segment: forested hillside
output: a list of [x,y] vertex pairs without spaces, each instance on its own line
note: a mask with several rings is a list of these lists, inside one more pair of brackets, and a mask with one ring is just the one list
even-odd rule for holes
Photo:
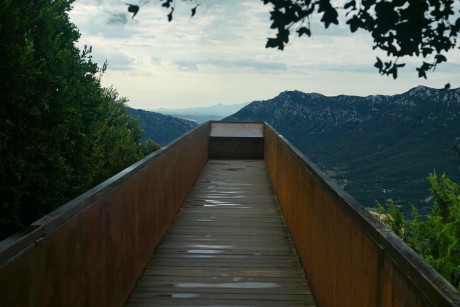
[[1,1],[0,26],[0,131],[0,239],[28,226],[32,222],[78,195],[130,165],[158,147],[154,142],[140,143],[142,133],[138,121],[127,113],[126,99],[120,98],[114,89],[101,87],[100,79],[106,68],[92,63],[90,46],[80,50],[74,46],[80,35],[77,29],[69,20],[68,14],[72,1],[58,1],[39,0],[35,1]]
[[195,122],[154,112],[136,109],[128,108],[128,113],[139,119],[141,129],[144,131],[142,140],[154,139],[158,144],[164,145],[170,142],[184,134],[199,125]]
[[402,204],[406,214],[410,209],[410,202],[421,209],[421,213],[429,212],[431,206],[427,201],[430,186],[427,178],[430,172],[444,173],[455,182],[460,181],[460,160],[455,148],[460,142],[460,89],[450,90],[438,90],[420,86],[400,95],[388,96],[371,96],[365,97],[345,96],[327,97],[317,93],[309,94],[296,91],[292,92],[284,92],[270,100],[254,102],[225,120],[258,121],[265,121],[269,123],[340,184],[346,190],[365,206],[372,207],[388,198],[393,198],[397,204]]

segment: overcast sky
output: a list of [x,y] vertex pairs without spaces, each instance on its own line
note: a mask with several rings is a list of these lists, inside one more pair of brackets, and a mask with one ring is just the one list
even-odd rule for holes
[[[370,35],[364,32],[351,34],[345,24],[325,30],[323,26],[312,20],[312,38],[292,38],[289,46],[283,51],[265,48],[266,38],[275,35],[270,28],[269,7],[259,0],[198,0],[200,4],[195,17],[190,18],[191,9],[196,5],[194,1],[177,1],[173,21],[168,24],[167,17],[168,11],[160,7],[158,0],[76,0],[70,16],[82,35],[77,46],[89,45],[93,47],[93,59],[101,64],[107,59],[109,68],[102,79],[104,86],[113,86],[121,95],[129,99],[128,105],[135,108],[148,109],[194,107],[218,104],[236,104],[272,98],[286,90],[296,90],[321,93],[330,96],[342,94],[358,95],[389,94],[401,93],[420,84],[441,89],[449,81],[453,87],[460,87],[460,53],[458,49],[448,54],[448,62],[428,75],[428,80],[418,78],[414,67],[423,61],[417,58],[404,60],[407,64],[396,81],[389,77],[379,75],[373,65],[377,56],[383,56],[373,50]],[[139,12],[132,20],[125,2],[142,5]]]

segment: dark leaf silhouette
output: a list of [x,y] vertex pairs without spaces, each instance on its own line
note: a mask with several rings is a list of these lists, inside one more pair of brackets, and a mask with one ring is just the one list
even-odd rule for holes
[[350,25],[350,31],[352,32],[356,32],[358,28],[359,28],[361,23],[360,19],[356,16],[353,16],[351,19],[346,22],[346,23]]
[[445,62],[447,61],[446,57],[443,55],[439,54],[435,56],[436,60],[436,63],[440,63]]
[[135,5],[126,3],[127,6],[128,4],[128,12],[133,13],[132,19],[133,18],[134,18],[138,12],[140,8],[138,5]]
[[305,27],[302,27],[297,30],[297,31],[300,37],[301,36],[305,34],[308,36],[311,36],[311,32],[309,28]]
[[272,38],[267,39],[266,48],[274,48],[278,47],[281,50],[283,50],[284,46],[282,43],[280,43],[278,39]]
[[198,5],[191,9],[191,17],[194,17],[196,13],[197,9],[199,5],[198,3]]
[[379,69],[380,74],[383,68],[383,63],[380,58],[377,57],[377,61],[374,65],[374,68],[375,66],[378,70]]
[[272,5],[270,14],[271,28],[277,31],[276,37],[269,38],[265,47],[283,49],[288,42],[289,35],[295,33],[301,36],[305,34],[312,35],[306,29],[305,24],[309,24],[311,18],[316,14],[320,15],[320,20],[327,29],[333,24],[338,24],[338,10],[344,10],[346,18],[345,23],[349,25],[349,29],[353,33],[360,29],[368,32],[373,40],[373,49],[378,49],[387,53],[388,61],[375,64],[382,75],[397,77],[397,69],[403,66],[394,64],[398,58],[417,56],[427,60],[433,64],[423,65],[417,70],[420,77],[426,78],[427,71],[433,71],[437,65],[447,61],[446,57],[440,52],[447,52],[457,47],[457,38],[460,33],[460,20],[456,6],[456,1],[450,0],[417,1],[407,0],[368,0],[364,1],[350,0],[345,0],[343,7],[339,7],[331,0],[262,0],[264,4]]
[[170,12],[167,16],[168,18],[168,22],[171,22],[173,18],[174,7],[172,7]]
[[398,71],[396,65],[394,66],[390,69],[389,74],[390,72],[395,80],[397,77],[397,73]]
[[[162,4],[163,7],[168,8],[172,7],[173,5],[173,0],[165,0],[165,1],[166,2]],[[163,1],[164,1],[164,0],[161,0]]]
[[416,68],[416,69],[418,72],[418,76],[419,78],[423,77],[423,78],[427,79],[426,72],[426,70],[424,70],[421,68]]
[[356,9],[356,1],[354,0],[352,0],[350,1],[344,5],[344,9],[353,8],[351,9]]
[[333,8],[330,2],[326,0],[320,0],[319,2],[318,0],[319,6],[318,13],[324,12],[322,17],[321,20],[324,24],[327,29],[332,23],[338,25],[338,14],[335,8]]

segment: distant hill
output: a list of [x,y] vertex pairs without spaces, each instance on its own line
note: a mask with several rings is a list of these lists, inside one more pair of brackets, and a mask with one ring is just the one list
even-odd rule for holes
[[460,89],[448,90],[438,90],[420,86],[398,95],[388,96],[381,95],[364,97],[346,96],[327,97],[316,93],[308,94],[297,91],[287,91],[270,100],[254,102],[224,120],[251,121],[266,121],[281,133],[315,163],[324,170],[364,206],[373,207],[378,199],[382,204],[386,198],[392,198],[396,201],[406,205],[404,212],[410,210],[408,203],[415,205],[424,213],[429,209],[426,199],[429,195],[429,184],[426,178],[434,169],[439,174],[446,173],[448,177],[460,183],[460,159],[454,148],[460,141]]
[[186,120],[163,114],[143,110],[128,108],[128,113],[138,117],[140,122],[140,126],[144,131],[143,140],[151,139],[161,145],[165,145],[199,125],[195,122]]
[[181,109],[169,109],[165,108],[150,110],[152,111],[177,117],[202,123],[206,121],[213,120],[220,120],[236,112],[248,104],[246,103],[242,104],[238,104],[228,105],[219,104],[206,107],[185,108]]

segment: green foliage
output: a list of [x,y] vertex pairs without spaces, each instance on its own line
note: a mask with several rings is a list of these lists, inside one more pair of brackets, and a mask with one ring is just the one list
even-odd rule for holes
[[141,144],[141,152],[143,156],[146,156],[160,149],[161,147],[161,146],[153,141],[154,140],[149,139]]
[[379,219],[393,231],[399,237],[403,238],[406,233],[405,227],[407,222],[404,216],[399,209],[395,204],[392,199],[387,199],[386,202],[385,207],[378,203],[378,210],[380,213]]
[[137,122],[126,114],[125,100],[118,98],[114,90],[101,88],[100,78],[105,68],[100,68],[91,61],[91,47],[81,51],[74,46],[80,35],[67,16],[72,0],[52,0],[22,1],[0,0],[0,120],[3,124],[0,128],[0,238],[20,229],[138,159],[143,155],[145,148],[140,143],[141,132]]
[[133,163],[161,147],[150,139],[143,143],[140,142],[143,132],[140,127],[138,119],[128,114],[128,108],[126,105],[127,100],[124,98],[119,98],[117,93],[113,88],[103,89],[103,96],[104,102],[101,106],[105,115],[102,119],[100,128],[97,132],[98,139],[99,151],[96,158],[99,163],[97,167],[98,171],[93,184],[100,182],[117,173]]
[[416,209],[413,209],[412,218],[406,220],[398,209],[391,200],[387,201],[386,208],[379,206],[379,210],[383,210],[383,212],[381,220],[427,261],[427,262],[456,287],[460,290],[460,186],[449,179],[443,174],[439,179],[435,172],[428,177],[431,184],[431,194],[433,198],[433,206],[432,213],[422,220]]

